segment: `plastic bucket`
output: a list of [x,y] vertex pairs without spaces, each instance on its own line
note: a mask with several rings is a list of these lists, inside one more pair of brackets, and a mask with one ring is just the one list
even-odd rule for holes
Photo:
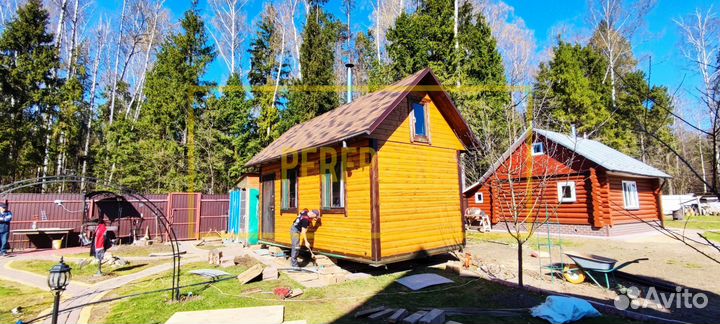
[[61,249],[62,247],[62,239],[58,240],[52,240],[52,249],[57,250]]

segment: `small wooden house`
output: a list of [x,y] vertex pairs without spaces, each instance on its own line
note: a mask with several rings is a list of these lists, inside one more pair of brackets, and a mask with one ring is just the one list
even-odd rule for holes
[[[659,170],[596,141],[575,136],[544,130],[525,131],[489,170],[475,183],[464,190],[467,208],[479,208],[488,215],[492,223],[515,224],[513,215],[523,215],[529,212],[531,219],[556,225],[551,230],[566,234],[610,236],[652,230],[652,226],[662,226],[663,218],[661,204],[662,187],[669,175]],[[516,199],[514,211],[511,201],[513,195]],[[537,195],[536,199],[525,197]]]
[[462,199],[460,153],[474,145],[476,139],[450,98],[430,69],[424,69],[380,91],[371,93],[290,129],[249,161],[246,165],[256,167],[261,175],[261,243],[290,247],[290,228],[300,209],[319,209],[323,218],[310,229],[313,249],[329,256],[373,264],[382,264],[459,249],[464,243],[464,229],[462,221]]

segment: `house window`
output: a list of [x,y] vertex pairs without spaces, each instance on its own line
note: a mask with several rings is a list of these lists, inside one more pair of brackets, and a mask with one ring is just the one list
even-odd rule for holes
[[344,208],[344,197],[345,183],[343,166],[344,164],[342,160],[333,162],[333,161],[328,160],[322,176],[322,206],[324,210],[339,209]]
[[285,174],[282,180],[282,210],[296,210],[298,206],[298,169],[291,169],[289,170],[285,170]]
[[532,144],[532,155],[541,155],[545,153],[544,148],[544,146],[542,142],[537,142]]
[[479,192],[475,193],[475,202],[478,203],[483,203],[484,201],[484,196],[482,192]]
[[625,209],[640,209],[637,187],[636,181],[622,181],[623,196],[624,200],[624,205]]
[[411,107],[412,109],[412,123],[413,141],[420,142],[429,142],[428,130],[427,111],[427,106],[423,103],[412,103]]
[[561,203],[572,202],[576,202],[576,191],[575,182],[557,182],[558,197],[558,201]]

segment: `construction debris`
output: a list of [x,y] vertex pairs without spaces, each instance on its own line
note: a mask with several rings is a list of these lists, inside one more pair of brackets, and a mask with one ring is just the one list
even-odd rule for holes
[[212,280],[216,280],[224,276],[230,276],[230,274],[226,272],[220,270],[212,269],[197,269],[199,270],[195,270],[189,271],[189,273],[201,276],[212,279]]
[[368,320],[369,319],[372,321],[379,321],[387,317],[392,314],[395,310],[393,309],[386,309],[379,312],[377,312],[368,316]]
[[288,287],[279,287],[274,289],[273,290],[273,294],[279,298],[282,299],[289,297],[292,292],[292,289]]
[[367,279],[373,277],[369,274],[365,273],[359,273],[352,273],[345,276],[345,279],[349,281]]
[[402,320],[402,323],[413,324],[414,324],[418,323],[421,318],[425,316],[428,312],[426,311],[418,311],[407,317]]
[[279,279],[279,275],[278,270],[276,267],[266,267],[262,272],[262,281],[275,280]]
[[384,306],[380,306],[374,308],[362,310],[355,313],[354,318],[359,318],[367,316],[371,314],[385,310],[387,308]]
[[441,324],[445,323],[445,312],[439,309],[432,309],[419,320],[419,323],[424,324]]
[[397,280],[398,283],[414,291],[422,289],[431,286],[451,283],[455,283],[451,280],[436,274],[432,273],[423,273],[425,274],[420,274],[408,276]]
[[184,324],[207,323],[234,323],[241,322],[246,323],[269,324],[279,324],[284,322],[284,306],[262,306],[260,307],[253,307],[210,310],[205,310],[181,312],[176,312],[164,323],[169,324]]
[[243,285],[257,278],[262,274],[263,270],[263,269],[262,265],[258,264],[256,264],[244,272],[238,275],[237,278],[241,285]]
[[212,265],[219,266],[221,265],[222,261],[223,253],[221,250],[217,249],[213,249],[208,252],[208,263]]
[[402,319],[408,315],[410,313],[405,309],[400,308],[394,311],[392,315],[388,318],[388,322],[391,323],[397,323]]

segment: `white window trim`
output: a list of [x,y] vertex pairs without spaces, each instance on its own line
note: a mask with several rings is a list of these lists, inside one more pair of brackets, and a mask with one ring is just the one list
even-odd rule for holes
[[[636,181],[627,181],[623,180],[622,183],[622,187],[624,206],[625,210],[639,210],[640,208],[639,195],[637,187]],[[634,201],[628,199],[629,195],[633,195]],[[634,190],[627,190],[632,187]]]
[[[557,187],[558,201],[561,203],[568,203],[575,202],[577,201],[576,192],[576,186],[574,181],[568,181],[564,182],[559,182],[557,183]],[[562,188],[567,186],[571,188],[571,197],[567,198],[564,198]]]
[[[545,150],[544,145],[542,142],[534,142],[532,145],[532,155],[535,156],[541,155],[545,154]],[[541,150],[539,151],[541,152],[535,152],[535,149],[536,145],[539,145]]]
[[484,203],[484,196],[482,192],[476,192],[474,196],[475,198],[475,203]]

